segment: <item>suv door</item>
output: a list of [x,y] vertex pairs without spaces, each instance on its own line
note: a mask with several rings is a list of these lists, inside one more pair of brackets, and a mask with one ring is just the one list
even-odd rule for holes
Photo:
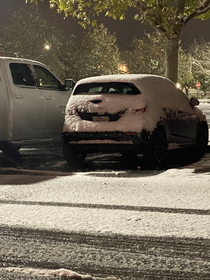
[[64,119],[65,108],[70,95],[69,92],[64,91],[62,87],[63,87],[61,83],[49,70],[42,66],[38,65],[33,65],[36,77],[37,77],[39,90],[43,98],[44,104],[44,114],[43,133],[47,136],[52,138],[54,137],[56,138],[61,136]]
[[43,116],[43,110],[44,106],[43,99],[39,91],[36,86],[36,82],[32,73],[31,65],[29,64],[17,62],[12,62],[7,64],[7,72],[10,74],[8,78],[11,89],[13,102],[12,111],[12,117],[11,117],[13,125],[12,132],[13,135],[11,140],[21,140],[36,139],[41,138],[42,134]]
[[196,138],[197,129],[199,120],[196,114],[193,114],[193,111],[191,114],[184,111],[179,111],[178,114],[178,118],[180,122],[180,134],[183,139],[184,142],[195,140]]

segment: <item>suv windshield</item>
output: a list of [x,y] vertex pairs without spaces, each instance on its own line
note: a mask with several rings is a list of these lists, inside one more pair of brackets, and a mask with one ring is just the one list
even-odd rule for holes
[[140,94],[140,92],[138,88],[133,84],[132,83],[118,82],[108,82],[106,83],[93,83],[81,84],[77,86],[74,92],[74,95],[82,93],[91,93],[89,94],[96,93],[117,94],[128,94],[135,95]]

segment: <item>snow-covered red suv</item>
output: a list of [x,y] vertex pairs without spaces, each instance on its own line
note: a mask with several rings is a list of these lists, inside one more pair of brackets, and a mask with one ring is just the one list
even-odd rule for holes
[[160,76],[136,74],[125,74],[123,75],[110,75],[86,78],[79,81],[76,85],[66,107],[65,118],[63,129],[63,151],[66,161],[72,166],[81,166],[88,153],[99,152],[119,152],[124,155],[139,154],[143,154],[146,161],[156,166],[160,165],[168,148],[173,146],[185,146],[194,145],[200,153],[204,153],[208,142],[208,126],[204,114],[196,107],[199,103],[195,97],[190,99],[169,80]]

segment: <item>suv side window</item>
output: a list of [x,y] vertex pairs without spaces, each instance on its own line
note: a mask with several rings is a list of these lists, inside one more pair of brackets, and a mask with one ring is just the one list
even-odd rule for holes
[[22,63],[10,63],[10,68],[12,76],[13,82],[16,85],[33,86],[35,86],[35,81],[34,79],[29,65]]
[[37,65],[33,65],[38,82],[38,86],[39,88],[48,89],[52,89],[59,90],[61,88],[61,84],[59,80],[49,71],[45,68],[41,66]]

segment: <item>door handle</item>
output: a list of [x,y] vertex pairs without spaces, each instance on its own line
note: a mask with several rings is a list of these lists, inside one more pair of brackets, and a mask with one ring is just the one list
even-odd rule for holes
[[23,96],[21,95],[17,95],[13,98],[18,99],[23,99]]
[[45,100],[52,100],[54,99],[50,96],[46,97],[45,96]]

